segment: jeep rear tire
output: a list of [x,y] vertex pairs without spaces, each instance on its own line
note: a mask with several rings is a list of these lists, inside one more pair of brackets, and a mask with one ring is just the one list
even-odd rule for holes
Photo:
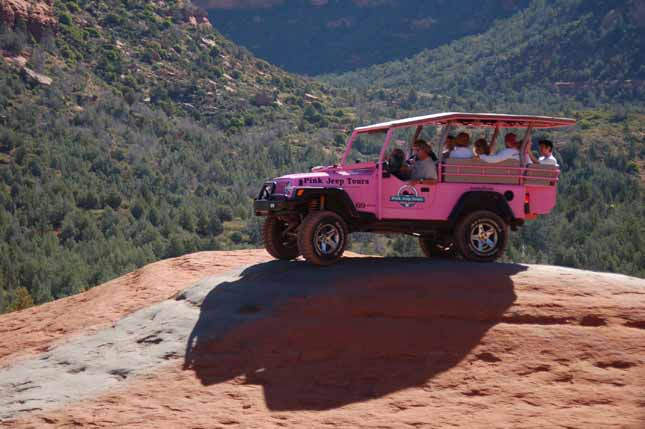
[[457,251],[454,242],[445,240],[437,240],[436,238],[425,236],[421,236],[419,239],[419,244],[422,251],[426,257],[431,258],[453,259],[457,257]]
[[485,210],[479,210],[471,213],[462,218],[458,223],[455,232],[455,243],[459,251],[464,258],[468,260],[480,262],[491,262],[502,256],[507,246],[509,233],[509,227],[500,216],[493,212]]
[[338,261],[341,257],[348,243],[348,230],[345,221],[336,213],[329,211],[318,211],[309,213],[304,219],[301,224],[298,231],[298,247],[300,252],[307,261],[315,265],[323,266],[330,265]]
[[265,248],[269,254],[278,259],[285,260],[289,260],[297,258],[300,254],[297,243],[296,237],[291,238],[284,234],[289,225],[287,222],[281,220],[274,216],[270,216],[265,219],[262,231],[262,235]]

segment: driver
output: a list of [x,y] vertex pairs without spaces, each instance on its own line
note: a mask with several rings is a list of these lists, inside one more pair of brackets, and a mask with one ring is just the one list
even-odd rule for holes
[[410,169],[405,163],[405,154],[403,150],[399,148],[394,148],[390,154],[387,161],[387,172],[393,175],[401,180],[408,180],[410,173]]

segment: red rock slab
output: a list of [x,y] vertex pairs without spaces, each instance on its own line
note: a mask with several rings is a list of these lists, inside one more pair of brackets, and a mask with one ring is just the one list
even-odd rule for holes
[[[426,296],[409,290],[404,298],[384,291],[388,284],[336,285],[330,293],[291,301],[270,317],[243,324],[230,333],[205,345],[201,367],[186,369],[180,361],[101,396],[44,413],[35,412],[16,421],[5,423],[7,427],[175,427],[198,428],[225,427],[301,427],[404,428],[467,427],[471,428],[608,427],[643,429],[645,422],[645,282],[640,279],[552,267],[532,266],[509,276],[512,294],[489,293],[478,307],[471,298],[477,284],[494,291],[498,283],[466,266],[452,276],[444,273],[431,280],[444,286],[437,308],[424,308]],[[509,297],[501,306],[493,300],[494,296]],[[361,300],[358,294],[362,286],[369,292]],[[464,306],[454,305],[463,299]]]
[[[66,337],[96,330],[110,325],[121,318],[138,310],[169,298],[178,292],[189,287],[202,278],[223,273],[239,267],[271,260],[271,256],[263,249],[251,249],[249,250],[199,252],[153,263],[80,294],[9,314],[0,315],[0,367],[6,366],[16,359],[47,351],[57,341]],[[348,257],[359,257],[360,255],[350,252],[345,252]]]
[[263,250],[241,250],[239,251],[223,251],[201,252],[153,263],[133,272],[91,289],[83,293],[17,312],[0,315],[0,367],[5,366],[17,358],[24,357],[45,351],[57,340],[108,326],[128,314],[163,300],[190,286],[203,277],[223,273],[237,267],[269,260],[270,256]]

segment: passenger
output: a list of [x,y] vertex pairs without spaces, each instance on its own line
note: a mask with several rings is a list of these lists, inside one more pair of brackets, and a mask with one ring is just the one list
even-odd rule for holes
[[[505,137],[505,146],[507,147],[496,154],[492,155],[486,155],[484,154],[479,156],[479,159],[489,163],[496,163],[504,161],[509,159],[520,160],[520,153],[519,149],[520,143],[517,139],[516,134],[512,133],[508,133]],[[491,143],[491,151],[493,145]]]
[[481,155],[490,155],[490,148],[488,143],[485,138],[480,138],[474,143],[473,148],[476,157],[480,156]]
[[468,159],[473,158],[473,151],[469,148],[470,142],[470,135],[464,132],[460,132],[457,136],[455,140],[455,148],[449,153],[449,158],[454,159]]
[[393,149],[388,158],[387,172],[393,175],[401,180],[408,180],[410,173],[410,169],[405,163],[405,154],[403,150],[399,148]]
[[453,135],[447,135],[444,144],[442,151],[442,160],[448,158],[450,154],[454,149],[455,145],[455,136]]
[[414,150],[416,160],[412,166],[410,177],[412,185],[419,184],[432,184],[437,183],[437,171],[435,161],[433,161],[433,151],[426,141],[419,139],[413,145],[413,152]]
[[539,141],[538,146],[540,157],[536,158],[532,151],[528,152],[529,157],[532,162],[537,164],[538,163],[542,165],[551,165],[556,167],[560,167],[559,166],[556,159],[553,155],[553,143],[549,140],[544,139]]

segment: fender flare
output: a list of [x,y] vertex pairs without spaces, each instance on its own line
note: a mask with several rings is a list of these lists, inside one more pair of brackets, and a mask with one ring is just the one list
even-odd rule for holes
[[514,214],[507,201],[504,195],[498,192],[490,191],[470,191],[463,194],[449,215],[449,220],[454,224],[463,216],[475,210],[489,210],[499,215],[506,222],[510,224],[516,220]]
[[359,214],[353,202],[347,193],[341,188],[308,188],[298,187],[297,190],[304,190],[303,195],[294,198],[295,201],[307,201],[325,196],[326,198],[325,206],[331,210],[337,213],[347,221],[353,218],[358,218]]

